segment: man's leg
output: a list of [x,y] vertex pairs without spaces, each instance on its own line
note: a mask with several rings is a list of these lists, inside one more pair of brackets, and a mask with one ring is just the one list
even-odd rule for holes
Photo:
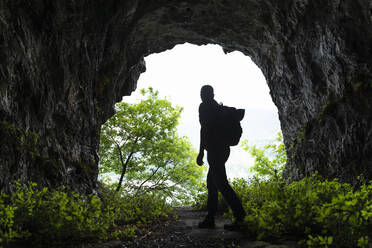
[[211,173],[209,168],[209,170],[207,176],[207,185],[208,193],[207,206],[207,210],[208,212],[206,217],[205,220],[199,223],[199,228],[213,228],[215,225],[215,215],[217,211],[218,199],[218,191]]
[[233,189],[231,187],[228,182],[226,174],[225,167],[223,166],[218,166],[214,172],[214,177],[216,185],[216,186],[223,196],[231,208],[233,212],[235,219],[239,221],[243,219],[245,215],[245,212],[243,208],[240,200]]
[[239,221],[243,219],[245,215],[245,212],[243,208],[239,198],[231,187],[228,182],[225,168],[225,164],[230,154],[230,147],[221,146],[208,152],[208,163],[210,164],[210,168],[208,174],[213,180],[216,188],[220,191],[231,208],[236,219]]
[[215,183],[213,176],[211,172],[211,169],[209,169],[207,177],[207,186],[208,192],[207,207],[208,215],[207,213],[207,218],[214,220],[215,215],[217,211],[218,203],[218,190]]

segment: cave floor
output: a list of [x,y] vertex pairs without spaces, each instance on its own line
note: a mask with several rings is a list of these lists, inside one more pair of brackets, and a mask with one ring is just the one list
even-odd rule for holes
[[84,246],[82,247],[87,248],[145,248],[149,247],[154,248],[174,248],[178,247],[193,248],[209,247],[214,248],[225,247],[256,248],[293,248],[297,247],[295,241],[288,241],[280,243],[271,243],[253,240],[245,234],[239,232],[235,232],[224,230],[223,225],[232,221],[221,216],[216,218],[216,228],[212,229],[199,229],[197,225],[203,219],[205,212],[199,211],[195,211],[187,207],[179,207],[174,209],[174,213],[179,217],[173,218],[160,225],[157,225],[144,235],[139,236],[134,240],[129,242],[120,241],[116,241],[100,244]]

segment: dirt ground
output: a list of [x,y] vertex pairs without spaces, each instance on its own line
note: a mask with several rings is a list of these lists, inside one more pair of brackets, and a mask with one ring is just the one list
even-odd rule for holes
[[199,229],[197,225],[205,217],[205,212],[195,211],[190,208],[183,207],[181,208],[175,208],[174,212],[179,218],[172,218],[167,221],[158,224],[151,228],[150,231],[138,236],[135,240],[129,242],[117,241],[96,245],[83,246],[82,248],[179,248],[183,247],[186,248],[218,248],[222,247],[233,248],[296,248],[296,242],[287,241],[280,244],[271,244],[267,242],[253,240],[252,238],[240,232],[235,232],[224,230],[223,225],[231,222],[230,220],[220,216],[216,218],[216,228],[212,229]]

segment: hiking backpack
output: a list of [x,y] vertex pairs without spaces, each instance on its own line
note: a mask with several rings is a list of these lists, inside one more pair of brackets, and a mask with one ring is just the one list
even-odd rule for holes
[[218,131],[223,142],[228,145],[230,146],[234,146],[238,144],[242,134],[242,129],[240,123],[240,122],[243,118],[245,113],[245,109],[237,109],[233,107],[223,106],[225,105],[220,104],[218,108],[218,118],[219,120]]

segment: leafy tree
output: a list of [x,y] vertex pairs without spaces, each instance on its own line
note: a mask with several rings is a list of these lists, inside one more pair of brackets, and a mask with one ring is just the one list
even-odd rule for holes
[[137,195],[143,192],[159,192],[178,199],[187,199],[187,195],[195,191],[202,178],[203,169],[195,165],[195,160],[196,154],[190,143],[186,137],[179,137],[176,129],[182,108],[173,106],[167,99],[159,99],[158,92],[150,88],[146,90],[142,88],[141,93],[144,99],[136,104],[132,104],[121,102],[116,105],[117,113],[104,124],[101,131],[100,158],[100,173],[114,173],[120,176],[116,191],[119,191],[124,182],[127,189]]
[[242,146],[244,150],[249,152],[255,159],[254,165],[250,169],[255,175],[261,178],[281,178],[284,167],[287,161],[286,151],[284,146],[282,133],[278,131],[276,139],[271,144],[265,145],[263,149],[259,148],[255,145],[249,146],[247,140],[243,141]]

